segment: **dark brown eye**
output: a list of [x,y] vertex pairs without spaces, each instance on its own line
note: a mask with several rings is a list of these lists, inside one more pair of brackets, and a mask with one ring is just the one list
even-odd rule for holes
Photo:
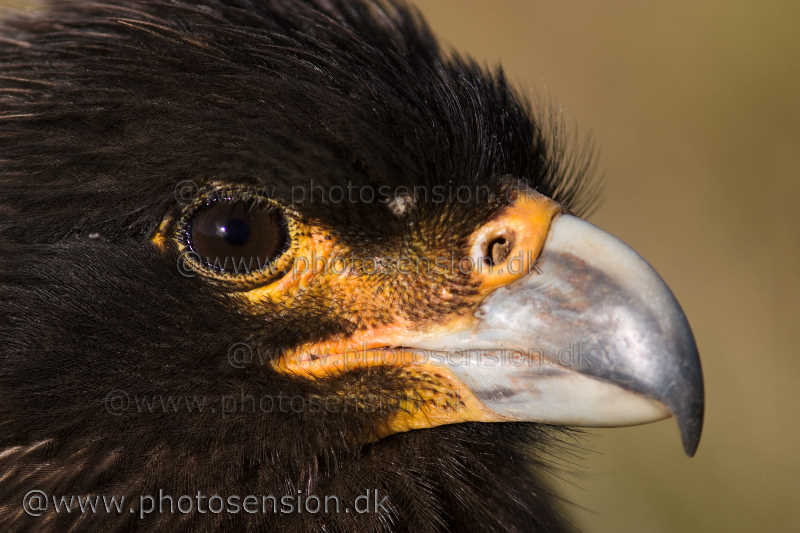
[[231,274],[249,274],[269,267],[288,247],[288,232],[286,220],[278,208],[271,205],[259,204],[253,201],[235,200],[220,200],[207,207],[202,208],[195,213],[188,222],[186,233],[189,248],[210,268],[216,271]]

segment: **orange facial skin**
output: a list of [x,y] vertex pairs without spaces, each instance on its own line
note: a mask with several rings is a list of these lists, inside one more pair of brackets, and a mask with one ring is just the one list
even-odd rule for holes
[[[256,314],[264,305],[277,305],[289,309],[311,305],[336,314],[337,319],[350,324],[349,332],[318,341],[305,343],[284,351],[269,363],[274,371],[298,379],[313,381],[345,376],[352,371],[388,367],[408,385],[391,416],[376,423],[373,439],[404,431],[467,421],[499,421],[503,418],[488,410],[450,370],[433,362],[413,346],[416,338],[449,332],[471,320],[473,311],[492,291],[507,285],[531,272],[546,240],[551,221],[561,210],[559,203],[532,191],[524,191],[457,243],[437,238],[442,229],[433,221],[418,225],[403,238],[381,244],[381,248],[357,248],[339,238],[333,229],[288,209],[284,212],[290,220],[291,257],[281,257],[283,276],[252,286],[259,273],[249,274],[248,285],[231,294],[243,312]],[[171,222],[166,219],[151,241],[162,251],[169,246]],[[496,243],[502,243],[501,253],[491,254]]]

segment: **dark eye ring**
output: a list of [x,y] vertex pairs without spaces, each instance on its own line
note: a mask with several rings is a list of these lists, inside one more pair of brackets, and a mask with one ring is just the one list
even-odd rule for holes
[[290,243],[290,233],[287,218],[278,206],[262,198],[243,195],[228,194],[209,198],[189,213],[182,226],[182,241],[195,260],[199,261],[205,269],[224,276],[246,276],[274,269],[276,262],[288,250]]

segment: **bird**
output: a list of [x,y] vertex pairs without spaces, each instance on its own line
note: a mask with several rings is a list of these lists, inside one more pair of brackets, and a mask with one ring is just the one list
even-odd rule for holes
[[669,288],[647,262],[621,241],[586,221],[600,190],[586,146],[565,133],[563,121],[510,84],[502,68],[486,66],[441,45],[416,7],[398,0],[65,0],[49,2],[35,13],[5,14],[0,26],[0,520],[3,531],[323,531],[327,532],[572,531],[567,504],[551,487],[551,475],[580,439],[580,427],[628,425],[675,417],[688,455],[697,449],[703,421],[703,377],[689,321]]

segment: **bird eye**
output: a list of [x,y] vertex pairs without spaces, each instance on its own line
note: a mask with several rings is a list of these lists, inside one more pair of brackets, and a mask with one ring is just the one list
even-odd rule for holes
[[207,267],[217,272],[229,274],[248,274],[268,268],[279,258],[288,247],[289,237],[286,219],[278,208],[271,204],[250,200],[220,199],[209,205],[200,208],[188,221],[185,232],[188,247]]

